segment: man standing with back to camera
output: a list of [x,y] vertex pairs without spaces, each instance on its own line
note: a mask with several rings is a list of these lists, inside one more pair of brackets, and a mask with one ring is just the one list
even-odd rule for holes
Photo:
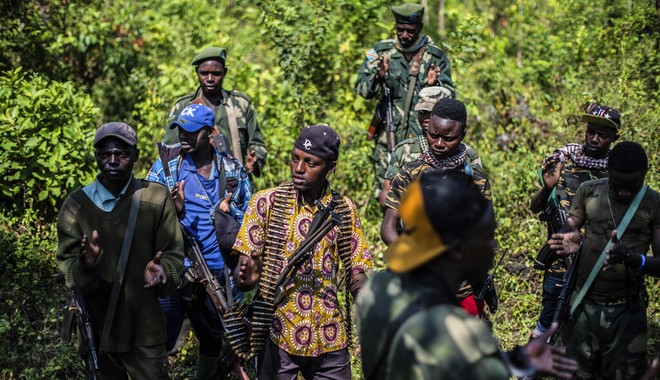
[[396,128],[394,145],[403,140],[420,135],[423,131],[417,120],[413,105],[417,104],[419,91],[424,87],[437,85],[446,87],[453,92],[453,84],[451,78],[449,59],[441,49],[435,45],[428,35],[422,34],[424,10],[424,5],[405,3],[391,8],[396,22],[396,39],[382,41],[366,52],[365,58],[359,69],[355,91],[366,99],[373,99],[381,95],[376,110],[380,123],[374,126],[373,136],[369,137],[375,139],[374,156],[375,171],[377,182],[377,193],[382,188],[388,165],[387,137],[383,127],[384,111],[382,84],[386,85],[390,90],[392,111],[392,120]]
[[192,61],[200,85],[196,91],[178,99],[172,108],[167,121],[164,142],[169,145],[179,142],[177,131],[169,128],[172,123],[179,119],[179,115],[189,104],[203,104],[214,110],[215,116],[214,134],[220,133],[228,146],[215,148],[229,153],[241,163],[249,174],[259,176],[264,166],[267,155],[267,151],[254,108],[248,96],[235,90],[223,90],[223,81],[228,71],[226,64],[226,49],[219,47],[210,47],[201,51]]

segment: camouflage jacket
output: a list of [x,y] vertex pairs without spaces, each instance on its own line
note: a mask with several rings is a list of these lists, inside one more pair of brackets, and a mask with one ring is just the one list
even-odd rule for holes
[[[608,173],[606,169],[590,169],[577,166],[575,162],[569,157],[561,165],[559,180],[555,188],[557,200],[560,208],[568,215],[574,196],[581,184],[587,181],[608,177]],[[558,257],[547,270],[552,273],[562,273],[566,271],[564,260]],[[540,180],[535,183],[536,190],[541,190],[544,185]],[[550,229],[548,229],[548,238],[550,234]]]
[[[260,171],[264,166],[267,155],[266,145],[262,136],[256,114],[249,97],[243,93],[233,90],[226,92],[222,91],[228,95],[234,108],[237,123],[241,149],[243,154],[242,160],[245,162],[245,156],[249,151],[254,150],[258,158],[256,166],[254,170],[254,175],[259,175]],[[179,142],[177,129],[171,130],[168,126],[176,120],[183,109],[194,102],[209,105],[202,99],[202,91],[200,86],[194,93],[182,97],[177,100],[170,111],[166,125],[166,131],[164,141],[168,146]],[[215,118],[215,126],[219,132],[223,134],[227,139],[230,150],[232,145],[229,123],[225,106],[226,102],[226,97],[222,102],[214,106]]]
[[[424,149],[428,144],[424,135],[419,136],[401,141],[396,147],[390,159],[385,177],[385,179],[391,180],[400,170],[407,163],[417,160]],[[474,168],[483,171],[481,159],[475,149],[465,143],[466,148],[467,162]]]
[[[362,364],[365,375],[378,371],[374,378],[383,379],[510,379],[507,357],[498,350],[497,343],[486,324],[463,311],[460,307],[450,304],[434,304],[424,310],[419,310],[403,322],[393,335],[388,347],[384,347],[390,327],[406,308],[421,296],[433,291],[416,283],[406,274],[400,275],[385,271],[376,274],[366,283],[356,300],[357,325],[362,351]],[[380,351],[384,352],[381,363],[377,363]]]
[[[358,94],[367,99],[376,98],[380,93],[380,84],[376,77],[379,56],[390,56],[389,67],[385,82],[390,89],[393,106],[393,121],[396,127],[396,133],[397,141],[402,141],[408,138],[421,135],[422,131],[417,119],[414,107],[418,100],[418,93],[422,88],[427,86],[426,79],[431,64],[442,69],[436,81],[438,82],[430,85],[441,85],[453,89],[453,84],[451,77],[449,60],[442,50],[431,42],[425,45],[425,51],[422,56],[408,116],[407,125],[402,127],[402,116],[405,110],[405,103],[408,91],[410,63],[406,59],[404,54],[397,48],[394,40],[385,40],[380,42],[368,51],[359,69],[355,90]],[[386,145],[385,133],[381,130],[378,136],[378,143]],[[378,107],[381,107],[379,99]]]

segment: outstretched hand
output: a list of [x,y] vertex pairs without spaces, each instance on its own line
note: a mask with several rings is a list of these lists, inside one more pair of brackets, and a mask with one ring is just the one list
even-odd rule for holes
[[427,76],[427,85],[433,85],[435,84],[440,73],[440,67],[437,67],[432,63],[428,71]]
[[561,256],[565,256],[577,253],[580,247],[581,237],[579,230],[575,225],[575,221],[570,217],[566,220],[569,227],[569,232],[552,234],[547,243],[551,249]]
[[252,150],[246,154],[245,161],[245,168],[248,174],[252,173],[254,171],[258,158],[255,150]]
[[577,362],[573,359],[566,357],[566,352],[565,348],[555,347],[547,343],[550,336],[555,333],[558,327],[558,323],[554,323],[543,335],[533,339],[524,347],[532,366],[536,369],[537,373],[542,373],[563,379],[571,379],[573,374],[578,368]]
[[238,260],[237,268],[234,272],[234,279],[239,290],[246,291],[252,290],[259,280],[261,271],[262,264],[258,253],[254,252],[249,257],[241,254]]
[[167,276],[163,268],[160,263],[162,255],[162,251],[158,251],[152,260],[148,262],[148,263],[145,269],[144,276],[145,288],[151,288],[167,282]]
[[99,243],[99,234],[97,230],[93,230],[91,240],[88,239],[87,235],[83,235],[80,246],[80,261],[85,265],[92,265],[96,263],[97,259],[100,254],[101,249]]

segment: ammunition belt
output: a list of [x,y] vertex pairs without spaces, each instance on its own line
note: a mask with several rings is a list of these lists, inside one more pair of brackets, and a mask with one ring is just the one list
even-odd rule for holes
[[[275,286],[279,273],[285,262],[284,248],[288,238],[289,224],[295,210],[295,190],[291,182],[285,182],[275,190],[275,195],[266,232],[266,241],[262,258],[262,270],[258,292],[252,305],[240,304],[234,304],[224,316],[226,335],[233,349],[240,358],[246,360],[259,354],[263,349],[273,323]],[[334,212],[342,216],[342,223],[339,230],[337,245],[339,255],[343,265],[344,272],[342,281],[345,285],[346,305],[345,326],[349,347],[352,347],[352,324],[350,312],[350,280],[352,271],[351,258],[351,249],[352,227],[351,209],[338,193],[332,192],[338,205]]]

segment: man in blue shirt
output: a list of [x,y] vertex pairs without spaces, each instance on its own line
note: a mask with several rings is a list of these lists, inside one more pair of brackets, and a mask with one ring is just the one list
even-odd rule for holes
[[[213,219],[216,208],[229,215],[236,226],[240,225],[251,196],[250,183],[244,168],[233,157],[211,145],[210,135],[213,127],[214,113],[211,108],[198,104],[191,104],[182,111],[177,120],[171,123],[170,129],[178,128],[180,143],[170,146],[159,144],[160,158],[155,162],[146,179],[164,184],[170,189],[181,225],[197,242],[207,264],[220,283],[224,283],[223,271],[225,267],[222,252],[231,249],[232,242],[219,244]],[[221,322],[215,307],[203,287],[192,284],[170,297],[161,299],[161,306],[167,319],[168,333],[167,349],[171,350],[175,344],[186,313],[199,341],[199,350],[197,379],[206,379],[217,370],[217,364],[222,346],[223,331]],[[186,259],[186,266],[191,265]]]

